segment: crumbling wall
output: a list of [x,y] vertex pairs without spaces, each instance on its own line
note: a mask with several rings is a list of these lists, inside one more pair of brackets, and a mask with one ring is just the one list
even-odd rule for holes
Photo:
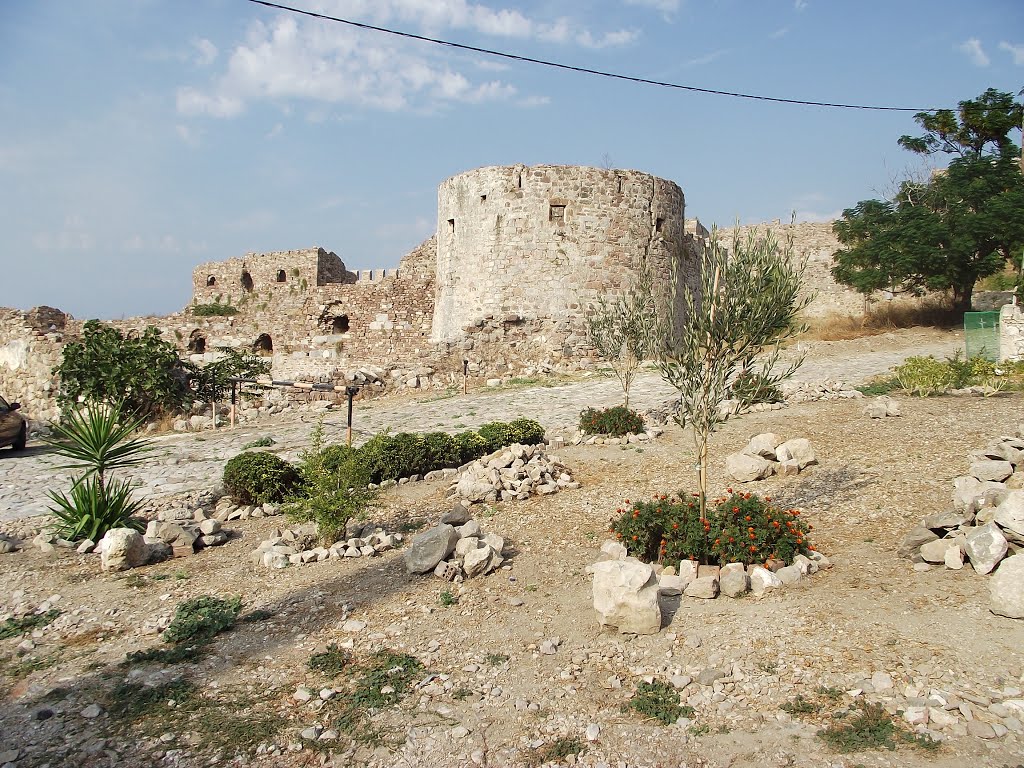
[[1018,361],[1024,361],[1024,311],[1020,305],[1014,304],[1006,304],[1000,308],[1000,341],[999,362]]
[[57,382],[51,371],[61,363],[64,337],[70,318],[61,311],[51,307],[42,306],[26,311],[0,308],[0,394],[9,402],[20,402],[24,415],[36,422],[54,421],[60,414],[55,401]]

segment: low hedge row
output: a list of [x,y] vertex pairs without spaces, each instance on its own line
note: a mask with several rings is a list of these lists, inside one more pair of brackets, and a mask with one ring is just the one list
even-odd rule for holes
[[[454,435],[437,431],[425,434],[409,433],[379,433],[357,449],[337,444],[328,446],[321,450],[325,465],[341,467],[352,453],[365,468],[370,482],[376,483],[461,465],[513,443],[534,444],[544,441],[544,428],[532,419],[517,419],[509,423],[493,422],[482,425],[476,432],[467,431]],[[254,504],[283,501],[301,482],[296,468],[276,455],[265,452],[243,452],[229,460],[225,467],[223,480],[226,492],[241,504]]]

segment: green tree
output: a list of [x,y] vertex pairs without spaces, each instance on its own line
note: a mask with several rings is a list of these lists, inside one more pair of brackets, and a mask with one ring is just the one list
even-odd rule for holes
[[[723,245],[715,228],[699,261],[700,272],[694,284],[688,285],[678,265],[673,271],[668,308],[659,314],[657,364],[662,377],[680,392],[680,403],[675,419],[681,427],[691,427],[698,461],[699,510],[702,522],[706,521],[708,443],[712,434],[732,415],[723,405],[723,401],[736,399],[742,408],[751,404],[760,388],[775,386],[793,374],[802,361],[801,357],[788,365],[779,365],[780,342],[803,329],[797,318],[812,297],[801,294],[805,262],[794,258],[792,238],[781,247],[770,231],[762,235],[753,230],[742,240],[736,232],[731,247]],[[760,387],[751,387],[749,381],[759,382]]]
[[126,413],[151,418],[176,412],[192,399],[186,371],[178,357],[175,347],[162,339],[158,328],[148,327],[139,337],[126,337],[117,329],[93,319],[84,324],[81,340],[65,345],[62,362],[54,371],[61,381],[58,402],[65,414],[69,414],[80,402],[117,405]]
[[958,109],[916,114],[915,119],[925,132],[921,137],[901,136],[899,145],[921,155],[946,154],[953,156],[947,168],[934,173],[929,181],[905,181],[892,200],[866,200],[845,211],[832,228],[844,247],[835,253],[832,273],[836,280],[866,294],[879,290],[918,295],[927,290],[950,290],[957,310],[969,310],[975,282],[1002,269],[1024,243],[1024,177],[1018,164],[1019,149],[1009,137],[1021,124],[1024,108],[1012,95],[989,89],[977,99],[961,102]]
[[589,307],[585,320],[589,340],[598,354],[611,365],[624,393],[624,408],[629,409],[629,397],[631,385],[640,366],[651,354],[654,335],[655,302],[651,284],[651,276],[645,264],[636,271],[636,282],[628,291],[609,301],[603,296],[599,297],[597,304]]
[[236,349],[228,347],[218,347],[221,357],[200,367],[190,363],[182,363],[188,372],[195,399],[214,406],[214,417],[216,421],[216,403],[225,399],[230,391],[232,378],[253,379],[268,374],[272,364],[267,360],[250,352],[240,352]]

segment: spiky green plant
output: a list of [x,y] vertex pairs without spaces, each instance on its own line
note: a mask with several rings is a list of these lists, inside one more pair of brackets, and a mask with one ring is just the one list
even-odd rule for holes
[[78,470],[82,473],[74,479],[69,494],[52,490],[48,491],[49,498],[57,505],[49,510],[59,520],[57,534],[72,541],[86,539],[98,541],[109,529],[123,527],[141,529],[141,523],[131,517],[139,510],[140,502],[132,499],[130,482],[108,477],[112,471],[139,465],[153,448],[149,441],[133,436],[144,423],[144,418],[125,416],[121,407],[89,403],[79,411],[69,413],[63,422],[53,426],[51,437],[45,441],[55,454],[68,460],[57,468]]

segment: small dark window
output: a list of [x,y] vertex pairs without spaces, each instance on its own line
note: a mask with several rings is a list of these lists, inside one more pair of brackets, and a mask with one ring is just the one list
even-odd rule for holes
[[349,320],[347,315],[342,315],[335,318],[332,323],[332,333],[339,334],[347,333],[349,330]]
[[253,291],[254,286],[252,278],[250,274],[246,269],[242,273],[240,282],[242,287],[245,292],[249,292]]
[[272,356],[273,352],[273,345],[271,336],[268,334],[261,334],[256,340],[253,345],[253,352],[262,356]]
[[655,227],[656,232],[660,233],[662,230],[664,222],[664,219],[659,217],[660,218],[656,218]]
[[480,202],[482,203],[486,202],[487,198],[487,196],[488,195],[484,194],[480,196]]
[[278,270],[276,280],[278,283],[282,283],[286,282],[286,274],[285,270],[281,269],[282,270]]
[[450,235],[455,233],[455,219],[448,219],[447,221]]
[[206,283],[207,287],[212,287],[216,285],[216,280],[215,276],[211,275],[207,277]]
[[554,223],[559,224],[564,224],[565,218],[565,205],[561,205],[551,204],[549,211],[549,220]]
[[522,189],[522,174],[520,173],[518,174],[517,175],[517,188]]
[[618,193],[622,194],[622,185],[623,187],[622,179],[621,177],[617,177],[617,189]]
[[190,334],[188,345],[188,351],[195,354],[201,354],[205,353],[206,345],[206,339],[198,329]]

